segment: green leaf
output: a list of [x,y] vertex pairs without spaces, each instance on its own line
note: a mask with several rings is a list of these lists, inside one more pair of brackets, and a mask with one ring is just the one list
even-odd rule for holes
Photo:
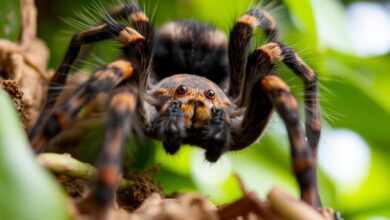
[[50,220],[55,219],[60,220],[69,218],[66,207],[65,194],[48,174],[38,166],[34,160],[34,156],[30,148],[17,115],[10,100],[4,92],[0,89],[0,185],[0,219],[13,220],[21,220],[25,219],[34,220]]
[[304,33],[307,38],[309,44],[318,47],[317,32],[312,6],[310,2],[310,0],[302,0],[298,1],[294,0],[284,0],[284,1],[290,12],[298,28]]
[[365,93],[375,100],[390,113],[390,103],[388,96],[390,89],[388,85],[390,78],[388,71],[389,67],[388,62],[390,58],[390,55],[376,57],[362,58],[329,50],[327,62],[327,67],[330,74],[342,79],[347,80],[363,89]]
[[322,81],[322,86],[333,93],[334,97],[327,97],[323,99],[321,104],[325,117],[330,118],[329,122],[333,127],[344,128],[349,128],[356,131],[366,139],[378,143],[388,143],[388,139],[389,135],[388,132],[390,129],[390,115],[381,105],[363,90],[342,78],[338,78],[334,77],[331,81]]
[[241,1],[233,0],[216,0],[212,1],[206,0],[198,0],[196,1],[190,1],[189,5],[182,5],[184,9],[184,7],[190,6],[192,10],[191,13],[199,20],[215,25],[228,33],[233,25],[236,19],[243,15],[251,6],[254,1],[246,0],[239,0]]
[[[325,1],[321,0],[311,0],[314,13],[315,20],[317,25],[318,35],[321,41],[327,45],[335,50],[350,53],[352,52],[352,47],[351,42],[348,35],[347,29],[347,25],[345,12],[343,6],[341,2],[337,0],[329,0]],[[331,16],[328,15],[331,11]]]
[[172,156],[173,155],[168,155],[165,151],[162,145],[160,144],[157,149],[157,151],[155,161],[160,164],[166,169],[169,170],[174,173],[185,176],[190,176],[191,171],[190,170],[190,162],[191,154],[193,153],[194,149],[188,146],[183,145],[178,153]]
[[[386,155],[378,151],[376,147],[372,151],[372,157],[371,161],[370,172],[364,182],[360,188],[359,193],[347,194],[340,194],[337,206],[343,211],[344,219],[359,219],[356,217],[361,217],[369,215],[376,216],[390,217],[390,209],[389,211],[390,203],[390,190],[388,186],[388,182],[390,181],[390,174],[388,171],[388,159]],[[358,218],[361,219],[366,219],[364,218]]]
[[17,38],[19,30],[20,22],[20,18],[19,13],[20,15],[19,6],[19,1],[15,0],[9,1],[6,0],[1,2],[0,13],[0,39],[3,38],[13,41],[17,40]]
[[193,182],[190,176],[185,175],[181,175],[181,174],[173,171],[162,166],[159,172],[155,175],[153,177],[159,185],[160,186],[162,187],[163,191],[166,195],[172,194],[180,192],[193,192],[197,191],[197,188]]

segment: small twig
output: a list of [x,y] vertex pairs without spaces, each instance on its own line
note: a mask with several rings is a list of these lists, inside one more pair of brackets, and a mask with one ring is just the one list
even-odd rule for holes
[[37,11],[34,2],[34,0],[20,0],[21,10],[21,29],[19,37],[19,42],[22,47],[27,47],[33,42],[36,37],[36,33],[37,29],[36,24],[37,15]]
[[283,219],[300,219],[321,220],[327,219],[316,210],[305,203],[297,200],[293,198],[281,189],[275,186],[268,194],[268,199],[271,205],[271,209],[283,217]]
[[217,210],[220,220],[226,220],[236,218],[240,216],[245,216],[252,212],[259,216],[260,218],[270,220],[275,220],[280,219],[272,213],[267,205],[258,198],[254,192],[249,192],[246,188],[241,178],[237,174],[236,176],[240,187],[243,193],[243,197],[235,202],[221,207]]
[[[97,169],[90,164],[81,162],[73,158],[68,154],[43,153],[37,156],[37,160],[39,164],[52,172],[56,174],[62,174],[71,177],[84,180],[89,181],[93,180],[97,173]],[[128,188],[133,185],[133,181],[127,179],[121,178],[119,183],[119,187],[124,188]]]
[[243,193],[243,197],[235,202],[219,207],[217,212],[220,219],[225,220],[237,218],[241,216],[246,216],[250,213],[255,213],[260,219],[274,220],[281,219],[292,220],[299,219],[322,220],[336,220],[335,215],[333,210],[323,208],[318,211],[303,202],[293,198],[281,189],[277,187],[273,188],[268,195],[268,201],[264,202],[259,199],[254,192],[248,191],[240,177],[236,175],[240,187]]

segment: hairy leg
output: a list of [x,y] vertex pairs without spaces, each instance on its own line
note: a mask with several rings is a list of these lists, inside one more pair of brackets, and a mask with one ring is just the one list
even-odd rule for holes
[[118,24],[105,24],[90,29],[85,31],[80,32],[74,35],[69,46],[65,56],[60,66],[52,78],[47,92],[46,101],[44,108],[41,113],[36,123],[30,132],[30,139],[36,135],[40,128],[40,126],[44,121],[49,111],[49,109],[53,107],[58,96],[61,92],[64,85],[66,81],[69,70],[71,66],[77,57],[79,52],[82,45],[105,40],[110,39],[116,39],[124,45],[130,47],[134,47],[138,44],[144,40],[144,39],[139,33],[132,29]]
[[110,39],[116,39],[124,45],[129,46],[134,45],[135,43],[144,39],[142,35],[130,28],[117,24],[104,24],[78,33],[73,36],[65,56],[59,67],[55,73],[53,77],[49,86],[47,99],[46,103],[45,108],[53,106],[56,98],[61,91],[61,87],[65,85],[64,84],[67,78],[68,73],[79,52],[82,45],[93,43]]
[[244,84],[245,90],[243,90],[242,97],[238,104],[247,108],[241,123],[236,127],[232,127],[232,140],[230,150],[238,150],[247,147],[257,140],[265,130],[272,112],[272,105],[266,94],[261,89],[258,85],[259,80],[267,75],[271,75],[274,71],[274,63],[278,62],[281,58],[281,50],[277,47],[275,43],[270,43],[258,48],[249,56],[246,71]]
[[285,83],[277,77],[272,75],[273,69],[273,64],[279,61],[290,62],[289,58],[279,43],[269,43],[255,50],[249,57],[245,85],[247,92],[243,93],[247,98],[242,101],[243,105],[247,107],[241,124],[232,130],[232,144],[229,150],[238,150],[246,147],[258,139],[264,130],[270,118],[273,109],[275,108],[285,122],[289,134],[295,174],[299,183],[301,191],[301,197],[308,203],[314,206],[320,206],[321,204],[317,190],[316,179],[316,157],[315,153],[312,149],[309,139],[307,144],[305,139],[305,135],[299,123],[299,115],[295,99],[290,93],[289,89]]
[[[244,78],[244,88],[251,88],[256,81],[260,78],[275,72],[273,64],[281,61],[304,81],[305,119],[306,136],[313,155],[317,158],[317,151],[321,128],[317,81],[317,77],[314,71],[289,47],[280,43],[270,43],[258,48],[249,56],[247,64],[247,71]],[[251,93],[254,92],[250,89],[245,89],[242,93],[242,98],[238,102],[240,106],[246,106],[251,105],[252,97]],[[253,119],[248,118],[244,121]]]
[[47,119],[40,127],[41,129],[31,136],[32,147],[37,152],[43,151],[48,140],[49,140],[73,122],[80,110],[101,92],[110,90],[124,80],[129,79],[134,76],[134,68],[130,62],[123,60],[118,60],[108,65],[103,69],[94,74],[84,83],[78,88],[76,89],[75,94],[56,107],[56,108],[47,115]]
[[[126,20],[134,25],[134,29],[140,33],[145,39],[144,43],[140,49],[141,53],[138,54],[138,58],[140,67],[140,88],[142,89],[148,86],[149,72],[150,65],[152,50],[153,52],[153,45],[154,41],[155,31],[152,24],[149,19],[136,3],[128,3],[120,6],[114,9],[110,12],[110,16],[115,20]],[[133,51],[124,46],[124,55],[130,55]]]
[[[127,4],[123,4],[109,11],[107,16],[102,17],[101,23],[92,24],[98,26],[102,25],[113,24],[123,21],[128,21],[134,25],[134,29],[146,38],[148,38],[143,34],[147,34],[145,26],[150,26],[149,20],[146,16],[138,6],[137,4],[133,3],[129,3]],[[93,48],[94,44],[89,44],[82,48],[80,54],[75,62],[72,66],[81,67],[83,62],[81,61],[86,60]],[[106,12],[101,12],[104,14]],[[147,23],[144,25],[142,24]]]
[[321,124],[319,102],[318,92],[317,77],[313,69],[312,69],[301,59],[299,55],[286,45],[279,44],[282,51],[282,55],[283,57],[282,62],[288,67],[303,81],[304,85],[305,116],[305,120],[306,136],[313,155],[317,158],[317,150],[320,137],[321,129]]
[[108,109],[109,109],[108,119],[106,125],[103,147],[98,166],[97,184],[95,194],[95,200],[97,208],[96,219],[102,220],[107,218],[108,210],[111,204],[115,190],[117,188],[121,170],[121,164],[125,137],[127,136],[136,125],[133,123],[136,123],[137,99],[137,91],[136,87],[127,84],[123,84],[114,90],[111,96]]
[[309,145],[306,141],[304,132],[301,126],[297,102],[290,92],[288,86],[279,78],[275,76],[266,76],[261,81],[261,88],[268,96],[272,104],[284,122],[288,133],[290,144],[290,149],[292,157],[293,169],[299,185],[301,193],[301,198],[309,204],[315,207],[320,207],[321,204],[317,188],[316,175],[316,159],[312,153]]
[[279,40],[278,32],[276,28],[276,24],[274,20],[268,13],[264,11],[259,8],[252,8],[243,16],[239,19],[233,28],[230,35],[229,48],[229,59],[230,79],[228,95],[234,98],[240,98],[243,87],[249,51],[251,40],[254,30],[258,27],[262,28],[268,38],[268,42],[278,42]]

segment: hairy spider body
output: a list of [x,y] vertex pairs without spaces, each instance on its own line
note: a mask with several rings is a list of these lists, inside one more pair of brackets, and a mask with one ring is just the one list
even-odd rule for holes
[[[214,27],[194,21],[169,22],[155,33],[149,19],[136,4],[132,3],[115,8],[110,14],[110,19],[106,19],[95,27],[75,34],[62,63],[53,78],[51,84],[56,86],[64,84],[71,64],[75,62],[82,45],[110,39],[115,39],[123,44],[122,57],[93,74],[88,81],[80,86],[71,97],[53,108],[53,102],[61,91],[53,88],[48,89],[48,100],[42,113],[30,135],[33,148],[37,152],[44,150],[48,141],[74,121],[79,111],[100,93],[104,91],[109,92],[108,115],[97,180],[96,198],[99,218],[105,218],[108,205],[116,188],[120,170],[120,164],[125,136],[132,130],[145,137],[161,140],[167,153],[174,154],[179,150],[181,144],[191,144],[205,149],[205,156],[208,161],[215,162],[224,152],[238,150],[248,147],[262,135],[274,109],[281,116],[287,128],[293,162],[293,169],[300,187],[302,199],[313,206],[320,206],[316,183],[316,160],[317,148],[320,132],[320,118],[318,104],[316,74],[292,49],[280,42],[275,22],[268,13],[257,7],[251,9],[236,22],[228,39],[224,33]],[[287,65],[305,83],[306,134],[301,126],[297,104],[288,87],[276,74],[275,63],[280,61]],[[250,43],[254,30],[258,27],[262,28],[268,38],[268,43],[250,52]],[[133,24],[133,28],[124,26],[113,20],[128,20]]]
[[210,80],[218,84],[228,77],[228,53],[227,49],[228,41],[225,34],[212,26],[194,21],[181,21],[177,22],[169,22],[160,29],[156,37],[155,51],[153,63],[153,68],[159,80],[177,73],[188,73],[206,77]]
[[[148,118],[152,121],[146,124],[150,126],[146,129],[147,136],[162,140],[165,147],[168,153],[175,153],[179,148],[180,144],[189,144],[201,147],[206,150],[206,157],[210,162],[215,162],[223,151],[225,151],[228,144],[230,125],[232,121],[237,121],[237,110],[226,95],[216,84],[204,77],[187,74],[177,74],[166,78],[159,83],[149,94],[158,102],[153,103],[154,107],[145,109],[153,109]],[[209,145],[213,141],[217,141],[221,142],[221,146],[215,146],[221,148],[221,152],[212,159],[210,150],[214,149]],[[181,134],[179,139],[173,137],[169,135],[164,135],[164,132],[175,134]],[[209,134],[216,125],[218,132],[225,134]],[[180,112],[179,118],[174,114],[175,108]],[[171,142],[177,141],[176,144]],[[217,112],[223,112],[223,116],[222,114]],[[161,125],[160,121],[164,122]]]

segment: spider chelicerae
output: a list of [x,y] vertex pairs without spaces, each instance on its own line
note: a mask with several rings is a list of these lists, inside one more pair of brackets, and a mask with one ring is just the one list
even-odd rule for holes
[[[30,139],[34,150],[38,153],[43,151],[50,140],[74,121],[81,109],[102,92],[109,92],[108,112],[103,145],[97,178],[96,201],[100,218],[104,218],[118,182],[125,136],[133,131],[142,137],[161,140],[167,154],[175,154],[183,143],[205,148],[205,158],[213,163],[225,152],[238,150],[248,147],[259,138],[264,131],[273,111],[277,112],[284,121],[288,134],[293,164],[293,170],[299,185],[302,199],[314,207],[321,207],[316,181],[316,158],[321,126],[317,90],[317,79],[314,71],[290,48],[280,41],[275,21],[268,13],[259,7],[251,8],[237,21],[231,31],[229,40],[223,32],[209,25],[193,21],[180,21],[167,23],[156,32],[145,13],[133,2],[116,8],[109,13],[109,18],[92,28],[75,34],[71,41],[63,61],[53,77],[47,95],[47,102],[37,123],[30,133]],[[67,99],[54,107],[54,102],[60,93],[59,86],[64,85],[71,65],[76,62],[81,46],[105,40],[117,40],[123,45],[119,59],[98,70]],[[276,74],[275,63],[282,62],[304,82],[305,116],[305,132],[300,123],[297,102],[290,92],[289,88]],[[261,28],[267,37],[267,44],[250,51],[251,39],[256,28]],[[129,20],[133,26],[129,27],[121,24],[123,20]]]

